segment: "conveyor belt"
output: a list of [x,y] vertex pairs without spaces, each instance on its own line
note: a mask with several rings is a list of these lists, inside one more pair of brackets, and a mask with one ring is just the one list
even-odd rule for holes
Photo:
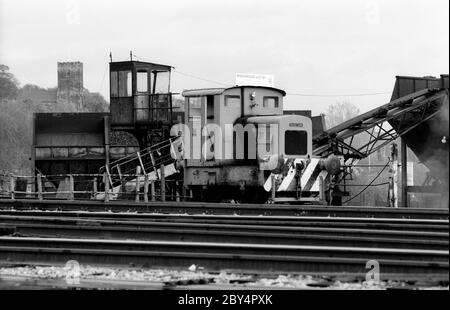
[[[317,156],[326,157],[332,154],[336,154],[343,155],[346,161],[351,158],[350,164],[369,155],[401,136],[406,134],[427,121],[436,116],[444,105],[448,105],[448,89],[437,88],[421,90],[397,99],[347,121],[326,131],[319,136],[315,137],[313,144],[313,154]],[[354,145],[355,136],[364,132],[368,138],[362,145]]]

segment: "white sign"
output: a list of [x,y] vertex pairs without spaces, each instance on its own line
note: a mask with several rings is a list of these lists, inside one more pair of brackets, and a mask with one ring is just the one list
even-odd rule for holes
[[256,74],[248,73],[236,73],[236,85],[239,86],[243,86],[247,85],[252,86],[259,86],[274,87],[274,79],[273,75]]

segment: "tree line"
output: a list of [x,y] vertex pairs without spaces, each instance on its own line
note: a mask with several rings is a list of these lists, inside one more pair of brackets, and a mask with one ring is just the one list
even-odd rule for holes
[[12,172],[18,174],[28,175],[32,174],[31,167],[32,129],[32,119],[33,113],[44,112],[105,112],[109,111],[109,103],[105,100],[101,94],[88,92],[87,88],[83,90],[83,110],[78,110],[75,105],[69,102],[61,103],[56,100],[57,87],[43,88],[36,85],[28,84],[21,87],[18,80],[5,64],[0,64],[0,174]]

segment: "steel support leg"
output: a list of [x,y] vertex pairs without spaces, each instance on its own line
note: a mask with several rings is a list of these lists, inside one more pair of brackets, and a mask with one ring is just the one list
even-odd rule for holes
[[407,148],[405,140],[402,137],[401,142],[401,168],[402,166],[401,175],[401,185],[402,183],[401,192],[401,207],[403,208],[407,208],[408,206],[408,201],[407,203],[408,198],[407,185],[408,187],[407,180]]

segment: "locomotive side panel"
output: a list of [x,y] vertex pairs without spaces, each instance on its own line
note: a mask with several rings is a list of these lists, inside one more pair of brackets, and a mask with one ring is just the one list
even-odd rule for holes
[[284,93],[280,92],[280,90],[270,89],[272,88],[253,87],[249,86],[243,88],[244,108],[243,112],[243,116],[270,115],[283,115],[283,99]]

